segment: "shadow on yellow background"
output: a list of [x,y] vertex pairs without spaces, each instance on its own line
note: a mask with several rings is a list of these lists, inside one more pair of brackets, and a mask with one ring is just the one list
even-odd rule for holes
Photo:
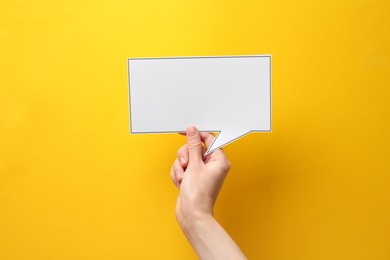
[[271,1],[24,1],[5,0],[0,3],[0,259],[197,259],[175,221],[174,208],[177,192],[169,177],[169,170],[177,149],[186,140],[178,135],[130,135],[128,114],[127,57],[144,57],[273,54],[273,133],[251,134],[228,146],[225,150],[232,163],[232,169],[218,201],[216,212],[218,218],[250,259],[390,259],[390,141],[389,137],[390,93],[390,2],[383,1]]

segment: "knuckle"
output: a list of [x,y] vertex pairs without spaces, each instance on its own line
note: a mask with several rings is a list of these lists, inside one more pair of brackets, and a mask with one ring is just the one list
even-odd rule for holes
[[177,157],[181,157],[179,156],[182,155],[184,153],[185,145],[181,147],[177,150]]
[[175,174],[179,169],[179,167],[175,165],[174,167],[173,165],[173,173]]
[[176,158],[172,166],[173,169],[177,168],[177,167],[179,164],[178,158]]
[[176,182],[180,184],[182,180],[181,174],[179,172],[175,172],[175,178]]
[[227,171],[231,169],[231,164],[229,160],[226,160],[225,163],[225,168]]
[[177,179],[178,183],[181,183],[183,179],[182,175],[181,177],[180,175]]
[[174,185],[178,187],[178,183],[179,184],[175,176],[174,172],[172,172],[171,175],[171,179]]
[[170,176],[172,181],[175,183],[175,177],[173,173],[173,172],[172,170]]
[[190,142],[188,145],[188,149],[190,150],[202,148],[202,142],[200,141],[193,141],[195,142]]

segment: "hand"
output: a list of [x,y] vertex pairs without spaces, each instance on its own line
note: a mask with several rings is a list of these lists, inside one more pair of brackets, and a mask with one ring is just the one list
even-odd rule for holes
[[199,133],[194,126],[187,127],[187,144],[181,147],[177,153],[178,157],[173,164],[171,171],[171,177],[174,183],[180,190],[176,205],[176,216],[180,226],[188,240],[198,255],[200,259],[222,259],[226,260],[233,259],[246,259],[245,256],[237,245],[214,217],[213,209],[220,190],[230,168],[230,164],[223,151],[219,149],[204,157],[205,150],[210,146],[213,141],[214,137],[211,133]]
[[210,133],[199,133],[195,126],[191,126],[187,128],[187,144],[180,148],[177,153],[178,157],[172,166],[171,175],[173,181],[180,190],[176,206],[176,216],[180,225],[184,225],[187,219],[201,217],[206,215],[213,216],[213,208],[225,178],[230,168],[230,163],[221,148],[206,156],[203,156],[206,150],[212,143],[214,139],[214,135]]

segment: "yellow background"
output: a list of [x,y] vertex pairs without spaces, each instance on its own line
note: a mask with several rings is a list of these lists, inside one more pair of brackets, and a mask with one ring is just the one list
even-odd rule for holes
[[390,259],[390,2],[365,0],[345,1],[245,1],[94,1],[27,1],[1,0],[0,5],[0,259],[197,259],[175,221],[174,208],[177,191],[169,177],[169,170],[177,149],[185,140],[179,135],[129,135],[127,57],[142,57],[273,54],[273,132],[249,135],[226,147],[226,152],[232,163],[232,168],[216,207],[217,217],[250,259]]

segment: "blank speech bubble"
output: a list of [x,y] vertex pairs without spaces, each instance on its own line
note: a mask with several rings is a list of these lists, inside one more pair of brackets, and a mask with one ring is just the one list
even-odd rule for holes
[[207,154],[238,139],[251,132],[271,132],[271,55],[255,55],[253,56],[184,57],[156,58],[128,58],[130,119],[131,134],[161,133],[170,133],[185,132],[187,125],[196,125],[201,132],[219,132],[212,144],[207,150]]

